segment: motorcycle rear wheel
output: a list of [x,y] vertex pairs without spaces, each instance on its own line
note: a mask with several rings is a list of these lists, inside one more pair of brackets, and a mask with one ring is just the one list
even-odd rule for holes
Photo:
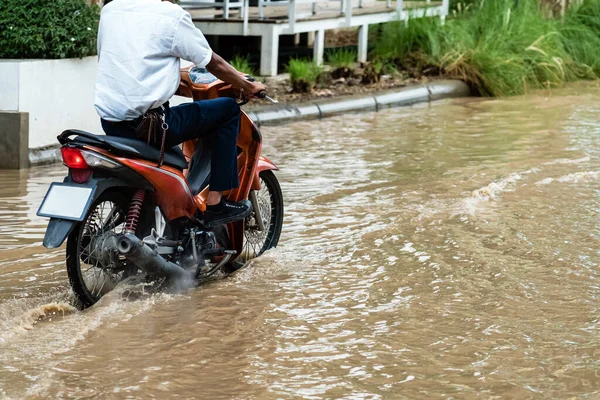
[[124,231],[129,202],[123,194],[113,191],[103,192],[92,205],[84,220],[78,223],[68,237],[66,249],[66,260],[67,272],[71,286],[81,308],[88,308],[97,302],[100,298],[111,290],[120,282],[137,271],[135,267],[129,265],[123,256],[113,255],[110,261],[101,258],[105,252],[101,250],[112,234],[120,234]]

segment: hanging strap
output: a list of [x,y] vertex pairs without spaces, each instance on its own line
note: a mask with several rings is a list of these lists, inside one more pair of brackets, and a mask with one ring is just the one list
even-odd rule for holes
[[165,116],[164,111],[161,115],[161,126],[162,134],[160,152],[158,166],[159,168],[162,167],[164,161],[165,145],[168,126],[165,120]]
[[136,128],[136,135],[140,140],[144,140],[150,145],[157,146],[160,142],[160,152],[158,164],[158,168],[162,167],[164,160],[166,137],[168,126],[166,123],[165,116],[164,107],[162,107],[150,110],[143,115],[140,122]]

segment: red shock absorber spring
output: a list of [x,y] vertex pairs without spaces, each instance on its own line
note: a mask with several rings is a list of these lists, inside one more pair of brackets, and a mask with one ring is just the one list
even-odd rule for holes
[[125,233],[135,234],[137,227],[143,204],[145,197],[145,190],[140,189],[135,192],[132,198],[127,217],[125,227]]

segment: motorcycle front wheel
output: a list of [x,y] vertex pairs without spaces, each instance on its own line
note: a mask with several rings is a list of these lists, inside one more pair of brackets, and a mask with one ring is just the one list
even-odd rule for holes
[[245,262],[261,255],[266,251],[277,246],[283,226],[284,206],[282,191],[275,175],[272,171],[266,170],[259,173],[261,189],[255,192],[258,205],[263,222],[264,229],[260,230],[257,221],[257,215],[255,211],[244,221],[244,240],[242,250],[238,258],[224,269],[225,272],[230,273],[242,267]]
[[85,218],[75,226],[68,238],[66,249],[66,260],[67,272],[71,286],[81,308],[86,308],[91,306],[123,280],[137,271],[135,267],[127,264],[127,260],[114,251],[113,242],[118,234],[123,233],[128,210],[129,202],[120,192],[109,191],[101,194],[98,199],[94,202]]

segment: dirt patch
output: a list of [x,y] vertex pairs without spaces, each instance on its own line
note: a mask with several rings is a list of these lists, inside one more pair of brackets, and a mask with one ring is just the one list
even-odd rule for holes
[[357,46],[358,40],[358,30],[355,28],[346,28],[348,29],[343,29],[327,30],[325,33],[325,48],[337,47]]
[[[335,69],[330,66],[325,66],[314,86],[299,82],[293,85],[289,78],[289,74],[284,74],[265,79],[265,83],[268,87],[269,95],[284,104],[300,102],[388,90],[441,79],[448,79],[440,69],[416,58],[401,66],[390,67],[376,61],[363,63],[356,63],[352,69],[344,67]],[[271,104],[264,100],[257,100],[247,105],[248,110]]]
[[[292,91],[292,86],[289,79],[282,76],[267,79],[267,83],[270,96],[280,101],[280,103],[295,103],[357,94],[377,92],[388,89],[401,88],[409,85],[428,82],[438,78],[434,77],[409,78],[400,74],[396,75],[383,75],[378,83],[363,84],[360,78],[345,78],[333,79],[327,82],[320,83],[309,93],[296,93]],[[248,111],[271,104],[264,100],[257,100],[248,104],[245,108]]]

